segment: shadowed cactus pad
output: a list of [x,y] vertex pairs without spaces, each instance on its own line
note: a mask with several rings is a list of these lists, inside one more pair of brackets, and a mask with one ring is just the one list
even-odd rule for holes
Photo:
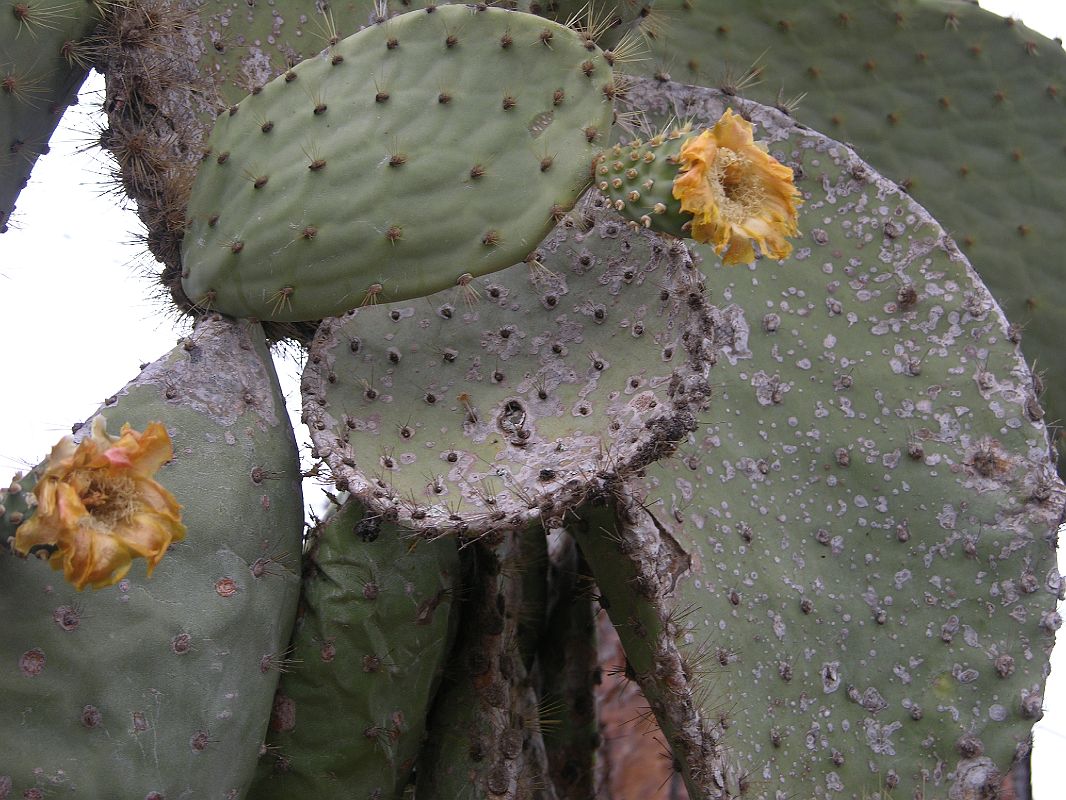
[[591,485],[635,469],[669,451],[692,420],[690,406],[702,401],[701,288],[683,246],[644,230],[634,231],[590,199],[540,244],[536,266],[520,264],[482,281],[419,301],[360,309],[323,323],[313,343],[303,379],[304,413],[318,454],[327,461],[340,487],[356,494],[383,513],[398,514],[404,525],[437,530],[456,528],[472,532],[559,514]]
[[250,796],[259,800],[302,797],[331,798],[398,797],[410,777],[423,737],[429,706],[440,677],[458,615],[453,613],[460,575],[456,540],[417,541],[410,533],[366,513],[352,500],[316,529],[304,559],[304,578],[296,631],[288,657],[292,662],[280,683],[259,776]]
[[523,627],[534,621],[541,624],[546,574],[545,533],[537,524],[523,530],[501,531],[464,549],[464,593],[458,639],[452,651],[429,719],[427,734],[417,765],[417,798],[469,800],[547,800],[556,796],[549,783],[546,744],[550,722],[540,717],[545,704],[538,702],[536,668],[531,666],[532,653],[524,649]]
[[370,303],[424,296],[524,259],[587,185],[590,159],[606,139],[613,117],[612,99],[617,89],[610,66],[594,44],[576,31],[536,16],[498,9],[446,6],[432,12],[411,12],[359,32],[323,54],[288,71],[220,117],[192,193],[184,251],[184,291],[194,303],[231,314],[281,321],[312,320]]
[[[598,521],[582,543],[635,671],[685,767],[689,786],[712,797],[872,799],[985,797],[1027,743],[1032,723],[1039,718],[1050,647],[1060,622],[1054,603],[1064,584],[1055,566],[1055,533],[1065,498],[1049,457],[1047,431],[1035,412],[1032,379],[992,298],[946,234],[921,208],[844,147],[762,106],[743,107],[770,139],[770,150],[796,169],[805,200],[799,221],[807,237],[781,265],[765,260],[748,269],[719,270],[710,247],[694,247],[720,306],[714,337],[721,354],[708,379],[717,390],[700,425],[672,459],[651,465],[625,501],[620,523]],[[663,118],[682,108],[698,122],[716,119],[730,99],[716,92],[651,82],[634,87],[633,98]],[[728,795],[715,788],[712,775],[721,775]]]

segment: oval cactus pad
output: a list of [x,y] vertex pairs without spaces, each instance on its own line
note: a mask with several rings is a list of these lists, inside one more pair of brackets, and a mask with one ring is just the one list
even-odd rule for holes
[[722,269],[711,246],[693,245],[715,303],[717,362],[707,377],[716,394],[675,457],[647,467],[618,524],[596,522],[593,535],[580,540],[635,673],[686,774],[691,796],[775,800],[964,800],[997,797],[1002,774],[1029,748],[1030,728],[1040,716],[1063,583],[1054,555],[1065,496],[1055,472],[1036,386],[999,307],[944,229],[922,208],[845,146],[792,121],[778,111],[710,90],[651,80],[635,82],[631,97],[658,125],[680,108],[697,124],[714,121],[729,103],[756,124],[775,157],[792,167],[805,201],[799,218],[803,236],[788,260],[761,259],[753,268]]
[[699,275],[683,247],[646,230],[633,231],[613,215],[593,208],[607,202],[597,196],[577,209],[540,244],[535,272],[523,263],[462,289],[468,301],[476,289],[481,301],[465,305],[455,289],[425,300],[359,309],[320,325],[303,376],[304,414],[318,455],[326,460],[340,488],[352,492],[378,511],[412,528],[477,532],[564,514],[566,506],[600,483],[633,471],[669,451],[684,435],[703,396]]
[[194,303],[235,315],[283,321],[310,320],[341,313],[363,304],[423,296],[506,267],[526,257],[588,184],[589,165],[612,123],[615,88],[610,65],[593,42],[579,32],[535,16],[498,9],[446,6],[402,15],[366,29],[284,73],[219,117],[191,197],[184,246],[184,289]]

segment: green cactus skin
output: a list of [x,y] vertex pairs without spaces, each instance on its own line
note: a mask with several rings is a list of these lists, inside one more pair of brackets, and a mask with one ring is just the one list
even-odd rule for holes
[[500,532],[468,547],[467,574],[459,635],[429,720],[427,739],[418,758],[416,797],[420,800],[451,799],[460,800],[554,800],[555,794],[547,780],[548,768],[535,682],[527,670],[522,647],[523,618],[528,614],[528,572],[544,577],[544,531],[537,525],[524,530]]
[[651,45],[654,58],[627,67],[644,75],[669,73],[676,81],[722,88],[767,104],[793,108],[797,120],[851,144],[877,169],[903,186],[950,231],[1023,337],[1023,351],[1050,388],[1047,404],[1048,420],[1066,419],[1066,364],[1060,355],[1060,334],[1066,322],[1066,282],[1062,281],[1059,254],[1066,251],[1066,185],[1060,180],[1066,160],[1060,134],[1066,124],[1066,54],[1059,43],[961,0],[839,0],[799,4],[790,0],[699,2],[659,0],[654,7],[663,24]]
[[684,249],[646,231],[630,229],[591,198],[540,244],[534,271],[523,263],[466,288],[482,298],[474,305],[463,305],[464,294],[453,291],[423,301],[362,309],[323,323],[312,346],[303,378],[304,412],[318,456],[326,459],[339,488],[353,492],[380,513],[397,514],[401,524],[433,533],[456,528],[471,535],[508,524],[558,517],[591,486],[669,452],[691,422],[690,406],[703,400],[700,317],[690,309],[703,301]]
[[6,545],[10,547],[9,539],[14,536],[20,524],[30,517],[36,505],[36,498],[32,493],[37,481],[37,467],[24,474],[16,473],[8,487],[0,490],[0,549]]
[[430,703],[442,671],[458,615],[453,613],[460,572],[456,540],[452,537],[428,541],[413,540],[408,532],[366,514],[356,502],[350,501],[317,529],[305,558],[301,608],[289,657],[292,663],[280,680],[264,759],[250,796],[259,800],[301,797],[334,798],[399,798],[408,780],[421,744]]
[[18,195],[26,183],[37,157],[47,152],[48,142],[66,107],[76,102],[77,92],[86,77],[92,49],[88,38],[101,18],[107,0],[5,0],[0,6],[0,233],[5,232]]
[[595,170],[595,185],[611,202],[616,211],[631,220],[647,228],[681,238],[686,236],[685,224],[691,220],[691,215],[681,212],[680,202],[673,197],[673,182],[678,173],[678,156],[686,138],[677,127],[645,140],[633,139],[624,146],[618,144],[598,155]]
[[[163,0],[126,0],[112,8],[97,38],[93,65],[105,74],[107,84],[105,106],[109,123],[100,143],[114,155],[124,189],[137,204],[138,212],[147,229],[146,243],[164,267],[159,278],[182,311],[196,310],[181,288],[181,248],[189,189],[210,130],[218,115],[303,60],[314,57],[368,25],[383,21],[396,12],[429,7],[421,0],[386,2],[384,15],[381,0],[360,0],[339,4],[295,2],[249,3],[237,6],[220,3],[186,4]],[[264,326],[272,336],[293,333],[273,323]],[[522,11],[530,5],[523,1],[493,3]]]
[[176,456],[156,477],[181,502],[188,536],[169,551],[148,579],[141,561],[114,587],[78,593],[44,562],[0,550],[0,610],[5,620],[0,652],[0,737],[0,781],[20,797],[52,795],[98,798],[243,797],[253,775],[295,614],[302,515],[298,453],[260,327],[208,317],[171,353],[148,367],[100,411],[113,434],[127,421],[140,430],[150,421],[163,421],[171,435]]
[[[599,510],[579,543],[589,560],[635,671],[678,757],[692,796],[760,798],[791,796],[844,799],[983,796],[1029,742],[1029,728],[1038,717],[1063,584],[1055,565],[1055,531],[1065,499],[1048,454],[1047,431],[1035,412],[1031,375],[1010,340],[1001,312],[953,244],[927,213],[845,148],[767,108],[745,102],[744,110],[769,138],[771,152],[795,168],[805,199],[800,224],[808,239],[782,264],[761,260],[751,270],[716,270],[713,249],[696,247],[714,296],[729,304],[716,312],[713,336],[721,354],[709,378],[718,389],[698,430],[671,460],[650,466],[620,496],[619,524]],[[684,107],[697,123],[713,121],[733,99],[713,91],[650,83],[633,86],[634,102],[658,112]]]
[[240,102],[218,120],[191,196],[184,251],[184,291],[193,302],[231,314],[283,321],[315,320],[370,303],[422,297],[523,260],[587,186],[589,162],[612,123],[613,72],[596,46],[573,30],[536,16],[501,10],[445,6],[431,13],[412,11],[338,42],[329,55],[303,62]]

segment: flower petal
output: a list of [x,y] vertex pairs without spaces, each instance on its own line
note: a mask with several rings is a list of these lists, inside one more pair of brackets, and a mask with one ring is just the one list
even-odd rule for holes
[[134,515],[127,524],[113,533],[113,537],[122,543],[128,550],[148,560],[150,568],[155,566],[162,558],[172,541],[184,538],[185,528],[180,522],[162,517],[156,514],[142,513]]
[[174,456],[169,437],[163,424],[151,423],[142,434],[125,425],[119,437],[108,436],[102,416],[94,420],[91,434],[75,447],[68,437],[56,445],[34,490],[37,501],[36,512],[16,531],[15,546],[23,554],[39,544],[57,547],[49,560],[54,569],[62,570],[66,579],[79,590],[88,585],[98,588],[120,581],[129,571],[133,556],[147,559],[149,573],[162,558],[171,543],[185,537],[185,528],[180,519],[181,508],[172,494],[151,478],[155,471]]
[[798,233],[797,208],[801,200],[793,182],[793,171],[769,155],[764,144],[754,142],[752,124],[728,109],[714,126],[683,143],[679,152],[680,171],[673,184],[673,197],[681,202],[681,211],[692,215],[690,235],[696,240],[713,246],[726,265],[749,263],[755,259],[755,251],[750,240],[754,240],[764,254],[776,258],[785,258],[791,251],[791,246],[784,237]]

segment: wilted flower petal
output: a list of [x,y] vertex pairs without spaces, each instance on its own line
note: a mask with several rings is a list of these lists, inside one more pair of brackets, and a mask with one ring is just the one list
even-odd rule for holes
[[778,259],[790,255],[791,246],[785,237],[797,235],[797,208],[802,202],[794,185],[792,170],[779,162],[767,153],[764,146],[753,140],[753,126],[730,109],[712,128],[692,137],[683,144],[679,154],[680,171],[673,185],[673,197],[681,202],[681,211],[692,215],[690,236],[697,241],[713,245],[725,264],[751,263],[755,257],[752,240],[765,255]]
[[48,562],[79,590],[87,586],[98,588],[114,584],[126,575],[135,556],[147,559],[149,575],[171,543],[185,538],[185,528],[180,519],[180,504],[151,476],[174,455],[169,436],[161,423],[150,423],[142,434],[125,425],[118,437],[108,436],[103,418],[95,418],[90,435],[78,445],[68,436],[54,447],[34,490],[37,501],[36,512],[16,531],[15,548],[23,554],[40,545],[54,548]]

